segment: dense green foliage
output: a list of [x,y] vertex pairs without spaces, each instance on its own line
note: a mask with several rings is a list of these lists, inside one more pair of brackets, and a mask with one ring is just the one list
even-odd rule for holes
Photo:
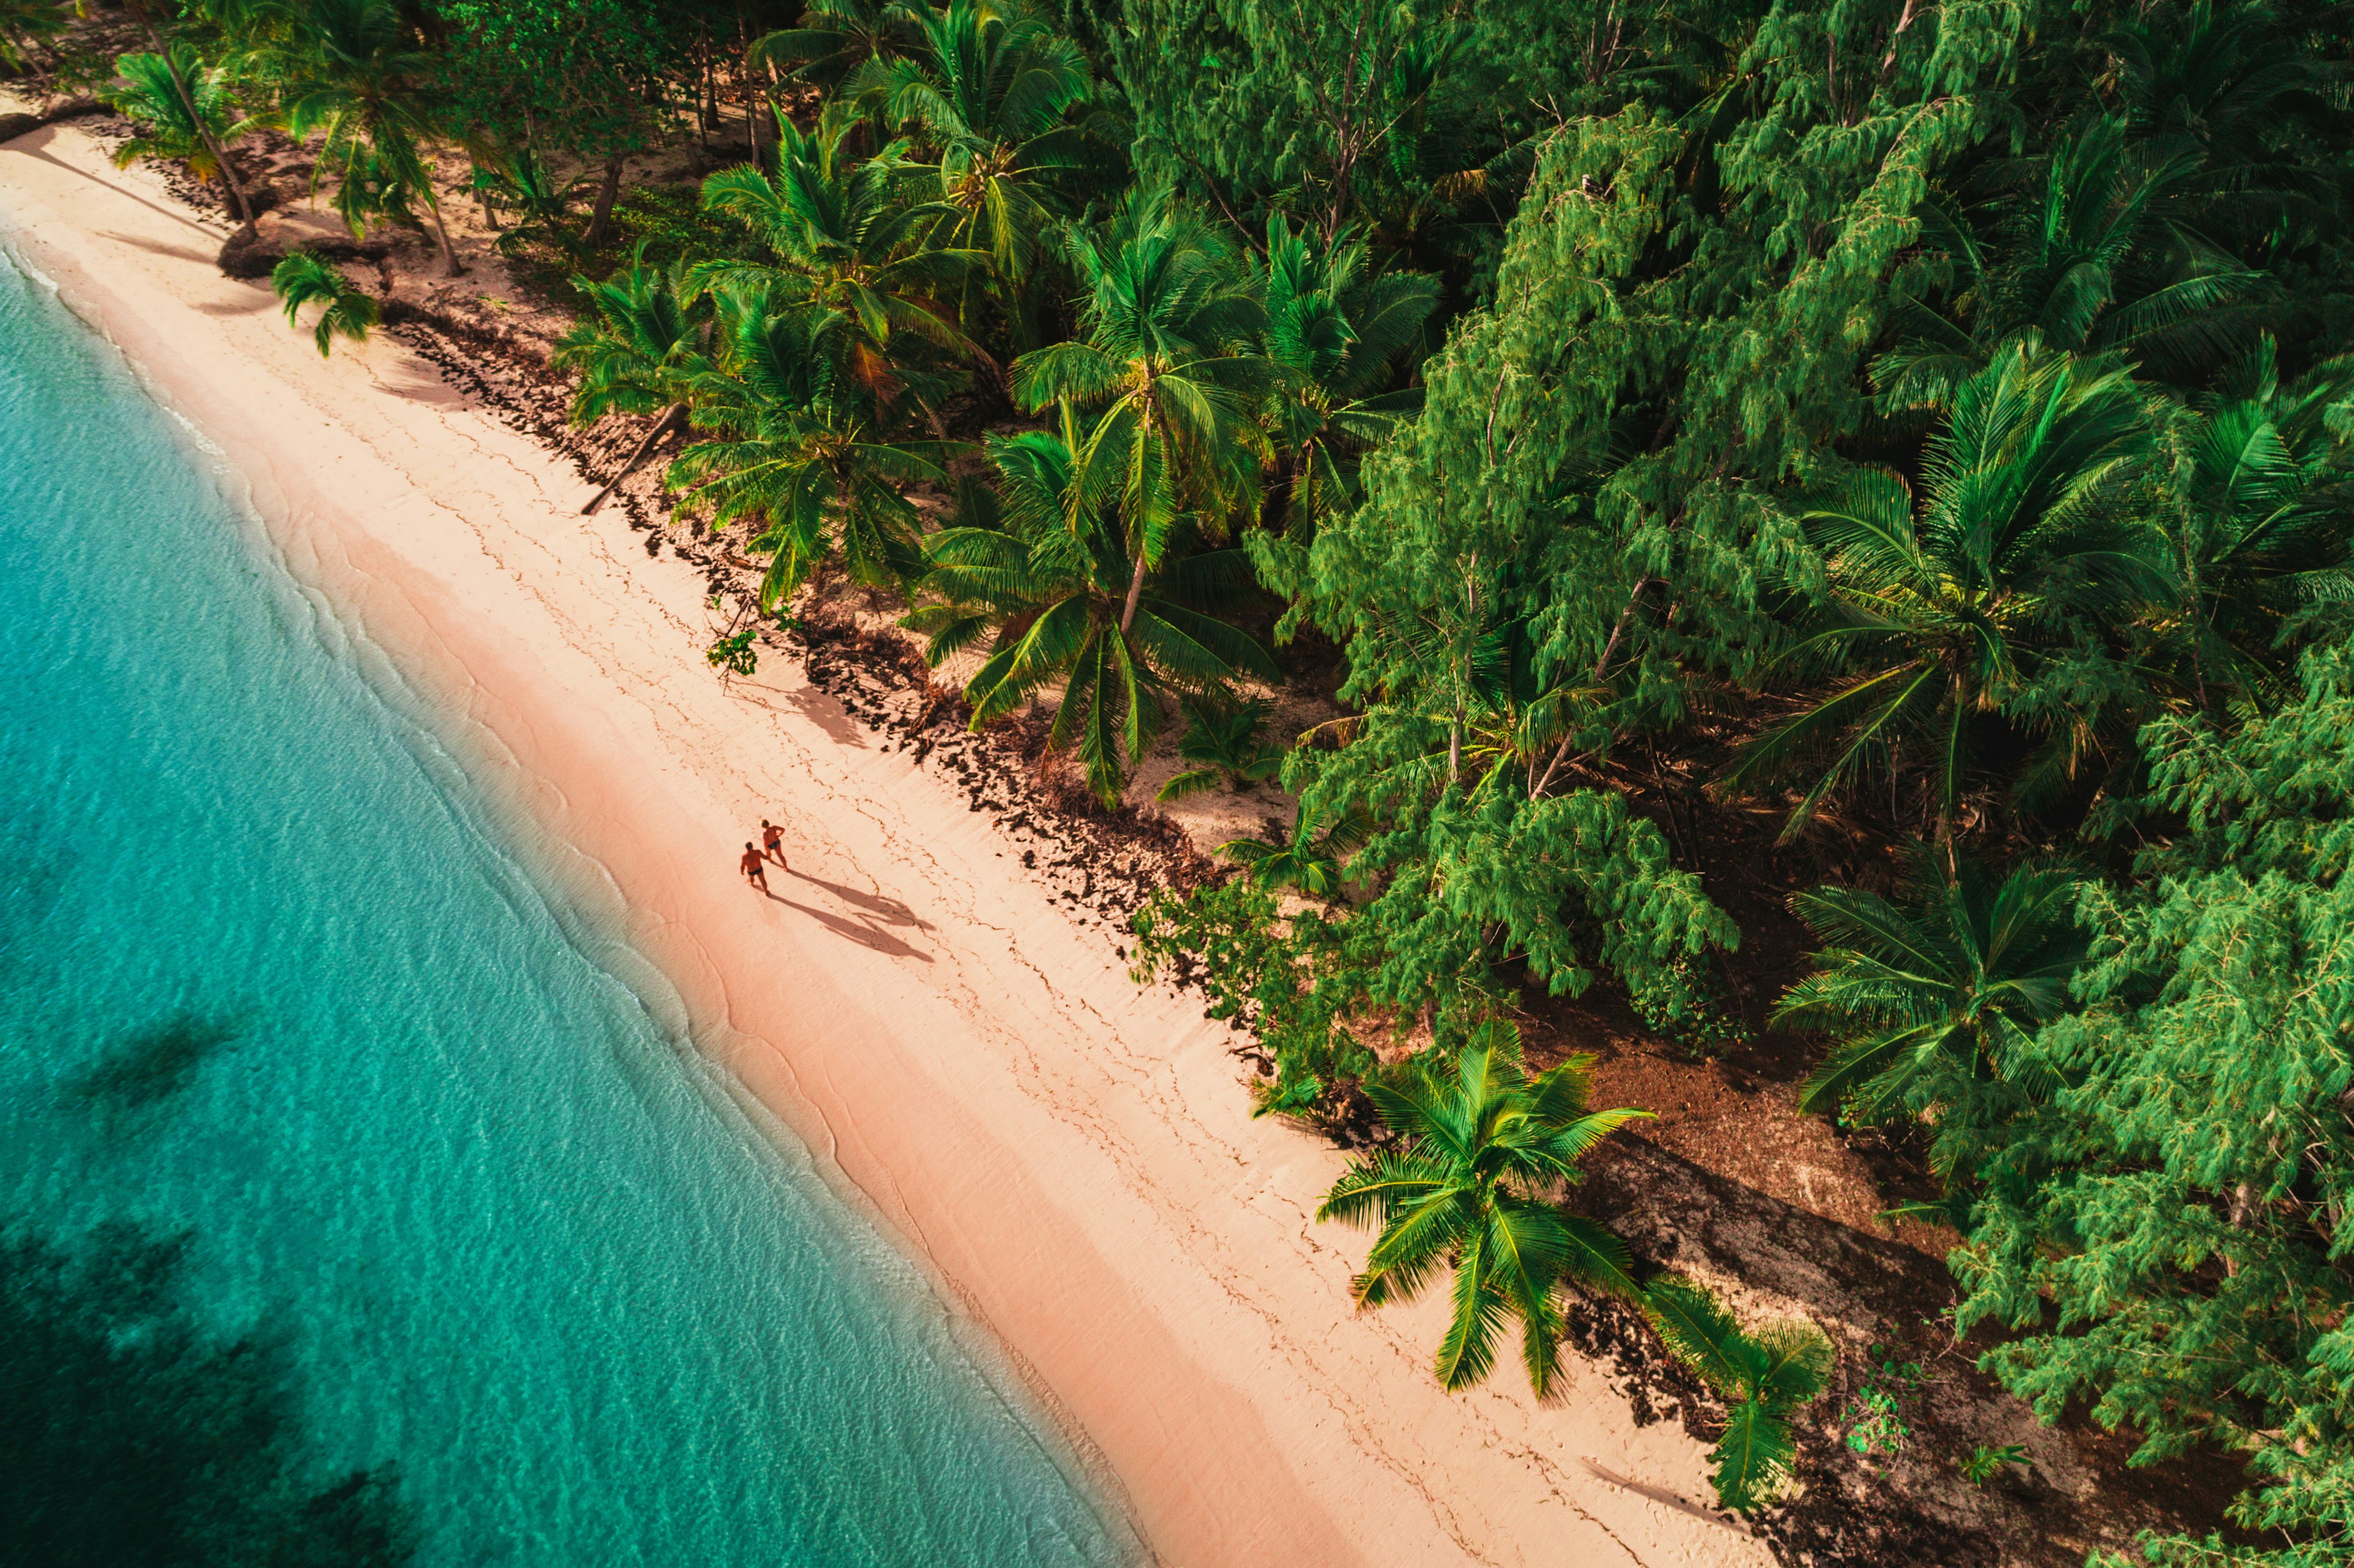
[[522,159],[538,164],[554,151],[602,164],[597,209],[587,239],[597,244],[619,187],[620,156],[651,146],[664,125],[663,83],[686,68],[688,36],[673,26],[665,8],[648,0],[440,0],[437,20],[450,37],[441,67],[445,122],[462,141],[485,151],[475,161],[494,167]]
[[2138,1428],[2146,1458],[2181,1452],[2203,1437],[2243,1450],[2267,1486],[2242,1504],[2244,1523],[2308,1538],[2280,1562],[2339,1562],[2354,1544],[2354,1366],[2345,1208],[2354,1183],[2354,653],[2335,646],[2306,656],[2300,699],[2231,731],[2198,716],[2164,721],[2149,732],[2152,807],[2179,814],[2179,832],[2146,853],[2131,886],[2087,885],[2084,911],[2097,945],[2078,986],[2084,1010],[2044,1028],[2034,1043],[2041,1068],[2068,1084],[1980,1168],[1984,1184],[1960,1264],[1969,1289],[1959,1321],[1996,1320],[2023,1332],[1988,1358],[1999,1375],[2049,1418],[2086,1394],[2100,1420]]
[[[1776,1016],[1825,1036],[1810,1109],[1924,1128],[1975,1321],[2012,1335],[1985,1363],[2052,1417],[2080,1399],[2160,1457],[2212,1440],[2249,1460],[2250,1561],[2337,1561],[2354,1550],[2354,1272],[2337,1243],[2354,1075],[2339,879],[2354,739],[2354,45],[2331,0],[191,0],[176,52],[126,58],[120,98],[149,127],[143,153],[199,162],[261,126],[313,140],[323,185],[351,223],[440,227],[433,157],[462,152],[517,256],[557,256],[585,307],[557,360],[579,376],[574,417],[637,420],[684,508],[767,561],[764,613],[835,568],[896,595],[983,723],[1036,702],[1107,804],[1180,711],[1187,770],[1166,794],[1280,782],[1298,800],[1288,835],[1225,845],[1234,875],[1153,900],[1136,918],[1136,969],[1199,976],[1214,1015],[1248,1022],[1267,1060],[1257,1108],[1341,1124],[1373,1103],[1447,1223],[1376,1243],[1373,1298],[1451,1266],[1465,1294],[1443,1375],[1472,1376],[1501,1318],[1518,1317],[1540,1374],[1572,1250],[1501,1275],[1488,1242],[1544,1213],[1546,1168],[1490,1162],[1485,1105],[1535,1116],[1490,1029],[1523,995],[1615,986],[1661,1032],[1706,1044],[1769,1021],[1728,1010],[1744,937],[1690,857],[1701,815],[1734,838],[1746,813],[1858,877],[1792,900],[1824,944]],[[622,154],[689,142],[702,184],[634,250],[607,231]],[[1331,671],[1330,717],[1291,745],[1260,727],[1283,676]],[[1761,1424],[1801,1394],[1725,1363],[1719,1389]],[[1690,1303],[1668,1338],[1703,1361],[1736,1332]],[[1783,1461],[1768,1441],[1721,1478],[1754,1499]],[[181,46],[197,113],[164,96]]]
[[[1323,729],[1286,770],[1303,800],[1296,842],[1250,857],[1288,867],[1323,823],[1364,822],[1365,849],[1319,878],[1341,906],[1283,905],[1255,881],[1160,903],[1140,921],[1142,964],[1198,961],[1216,1012],[1252,1020],[1279,1069],[1264,1105],[1310,1111],[1373,1065],[1363,1032],[1481,1014],[1525,982],[1574,991],[1607,969],[1656,1019],[1706,1010],[1710,958],[1739,937],[1675,861],[1637,757],[1680,749],[1711,760],[1721,797],[1772,805],[1793,839],[1893,842],[1905,885],[1814,889],[1796,903],[1830,946],[1781,1016],[1832,1036],[1808,1101],[1829,1114],[1925,1121],[1973,1288],[1966,1312],[2024,1332],[1988,1362],[2055,1419],[2073,1395],[2143,1431],[2152,1458],[2212,1436],[2254,1459],[2247,1520],[2286,1532],[2292,1561],[2339,1551],[2354,1366],[2331,1338],[2354,1290],[2334,1253],[2337,1100],[2354,1077],[2325,958],[2344,939],[2316,831],[2345,809],[2322,786],[2354,753],[2313,695],[2287,709],[2303,651],[2309,686],[2339,669],[2354,476],[2348,35],[2325,5],[1724,5],[1656,14],[1563,5],[1286,8],[1235,0],[1135,0],[1086,10],[1131,76],[1139,168],[1198,194],[1234,222],[1358,223],[1451,281],[1463,312],[1421,371],[1423,410],[1363,462],[1362,494],[1301,537],[1254,538],[1265,581],[1346,651],[1345,723]],[[2215,845],[2226,821],[2273,821],[2296,873]],[[1468,170],[1489,202],[1518,156],[1529,174],[1491,242],[1475,237]],[[1557,125],[1523,119],[1529,85],[1551,69]],[[1452,95],[1477,75],[1486,122],[1469,128]],[[2306,1052],[2283,1050],[2302,1007],[2316,1021]]]

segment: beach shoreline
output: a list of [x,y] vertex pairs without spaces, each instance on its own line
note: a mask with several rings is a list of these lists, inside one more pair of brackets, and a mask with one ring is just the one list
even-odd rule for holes
[[[726,690],[704,665],[705,583],[689,563],[649,557],[621,514],[578,515],[591,485],[389,337],[323,359],[284,323],[265,285],[223,279],[211,264],[225,229],[176,205],[152,174],[115,171],[86,132],[54,125],[0,147],[0,206],[42,268],[239,472],[288,568],[465,735],[465,760],[557,845],[566,890],[613,909],[629,941],[675,987],[699,1043],[797,1138],[1005,1357],[1161,1561],[1171,1564],[1767,1563],[1766,1548],[1708,1509],[1702,1446],[1670,1423],[1639,1427],[1599,1366],[1565,1365],[1563,1394],[1541,1407],[1508,1375],[1461,1397],[1439,1392],[1426,1368],[1444,1304],[1355,1315],[1344,1289],[1365,1238],[1310,1218],[1342,1156],[1298,1128],[1250,1119],[1229,1033],[1170,987],[1134,988],[1105,926],[1051,906],[1005,831],[903,752],[888,752],[781,655]],[[737,844],[764,815],[783,822],[790,863],[765,901],[735,874]]]

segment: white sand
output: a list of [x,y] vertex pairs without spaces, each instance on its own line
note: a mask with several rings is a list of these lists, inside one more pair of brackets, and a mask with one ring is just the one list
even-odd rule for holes
[[[224,280],[211,265],[223,231],[186,214],[148,173],[117,174],[89,135],[58,126],[0,147],[0,204],[34,260],[242,471],[292,569],[419,684],[471,722],[453,727],[627,904],[631,935],[681,986],[707,1045],[803,1138],[1009,1356],[1083,1447],[1163,1563],[1205,1567],[1477,1564],[1769,1563],[1765,1548],[1707,1510],[1702,1448],[1668,1422],[1639,1430],[1598,1367],[1570,1366],[1559,1398],[1541,1408],[1507,1367],[1487,1390],[1449,1397],[1428,1374],[1444,1302],[1357,1316],[1345,1290],[1366,1238],[1310,1218],[1342,1157],[1301,1131],[1250,1119],[1227,1032],[1172,990],[1133,988],[1106,931],[1052,908],[1002,832],[941,780],[885,753],[778,656],[726,694],[705,665],[704,585],[683,563],[650,560],[620,515],[577,516],[588,487],[546,452],[450,390],[431,367],[389,339],[323,360],[281,321],[264,285]],[[737,848],[763,815],[784,823],[792,867],[765,902],[737,878]]]

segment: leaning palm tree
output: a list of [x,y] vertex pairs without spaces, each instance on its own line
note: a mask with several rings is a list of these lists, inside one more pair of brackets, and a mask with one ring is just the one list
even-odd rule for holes
[[58,0],[0,0],[0,66],[19,74],[34,69],[34,52],[37,48],[57,59],[55,39],[68,26],[68,8]]
[[1936,1168],[1954,1171],[1969,1131],[1965,1104],[1984,1086],[2009,1081],[2033,1094],[2051,1086],[2025,1044],[2037,1027],[2068,1009],[2068,984],[2085,951],[2085,938],[2073,921],[2078,879],[2065,869],[2027,864],[2000,876],[1967,858],[1954,864],[1930,847],[1914,850],[1899,897],[1828,885],[1793,895],[1791,907],[1828,946],[1812,956],[1814,972],[1789,988],[1775,1012],[1776,1024],[1829,1031],[1837,1044],[1802,1089],[1800,1106],[1810,1112],[1841,1110],[1865,1121],[1912,1115],[1936,1120]]
[[1588,1111],[1590,1056],[1581,1055],[1532,1077],[1522,1065],[1518,1030],[1507,1022],[1483,1025],[1444,1072],[1425,1054],[1367,1089],[1384,1122],[1402,1141],[1358,1160],[1328,1193],[1316,1217],[1380,1227],[1365,1267],[1352,1284],[1361,1308],[1415,1298],[1438,1274],[1451,1270],[1453,1313],[1435,1361],[1438,1380],[1450,1391],[1472,1386],[1486,1378],[1493,1364],[1496,1336],[1509,1319],[1522,1322],[1523,1364],[1539,1396],[1549,1391],[1564,1328],[1556,1291],[1569,1280],[1635,1298],[1625,1245],[1597,1222],[1560,1209],[1551,1194],[1579,1178],[1579,1161],[1603,1137],[1648,1112],[1628,1109]]
[[232,137],[238,120],[226,69],[207,67],[192,45],[174,39],[162,54],[134,53],[120,56],[114,64],[121,83],[101,93],[101,100],[139,127],[139,132],[116,149],[112,159],[119,169],[143,158],[181,162],[198,181],[209,184],[223,178],[224,144]]
[[1080,311],[1084,338],[1023,355],[1014,365],[1015,398],[1034,413],[1060,402],[1088,412],[1092,420],[1073,446],[1074,468],[1066,503],[1072,524],[1097,514],[1116,514],[1133,576],[1119,622],[1125,631],[1148,582],[1181,534],[1219,535],[1247,502],[1262,442],[1247,414],[1248,394],[1267,385],[1270,366],[1251,346],[1264,316],[1245,268],[1220,235],[1176,207],[1166,189],[1133,195],[1112,224],[1076,238],[1070,253],[1087,291]]
[[898,486],[912,482],[947,482],[946,465],[960,449],[952,442],[900,440],[877,420],[871,400],[838,375],[839,338],[854,329],[842,315],[759,295],[726,298],[718,355],[691,358],[681,375],[695,427],[708,435],[684,450],[667,470],[666,485],[710,506],[720,526],[748,517],[761,524],[749,547],[773,555],[758,595],[763,610],[787,599],[828,559],[839,554],[857,580],[875,585],[904,584],[922,569],[917,515]]
[[279,97],[273,120],[298,142],[317,133],[322,139],[313,180],[334,180],[334,207],[355,234],[378,218],[410,221],[413,204],[421,199],[450,276],[462,272],[441,217],[439,197],[425,150],[439,135],[437,107],[429,86],[440,67],[392,0],[302,0],[275,13],[276,21],[238,63],[239,74],[266,82]]
[[986,362],[987,355],[949,320],[936,294],[987,259],[981,252],[931,248],[920,242],[928,227],[946,210],[908,195],[920,173],[896,143],[869,160],[856,159],[857,123],[838,118],[806,135],[780,114],[777,170],[772,175],[746,164],[717,172],[704,182],[703,206],[742,220],[760,234],[770,254],[767,260],[706,260],[692,272],[694,290],[758,291],[779,304],[790,302],[839,315],[847,329],[838,336],[845,376],[885,406],[910,387],[920,398],[941,388],[912,369],[903,344],[910,338],[953,355]]
[[688,412],[685,386],[686,358],[700,344],[709,323],[690,302],[684,260],[666,269],[647,266],[642,242],[627,269],[600,282],[576,276],[571,282],[592,306],[556,346],[551,365],[580,375],[569,414],[575,426],[587,426],[611,413],[661,414],[621,469],[581,510],[592,514],[667,435],[685,427]]
[[1642,1294],[1645,1313],[1672,1351],[1724,1400],[1727,1413],[1725,1430],[1712,1453],[1712,1482],[1722,1506],[1747,1512],[1770,1501],[1787,1481],[1797,1453],[1791,1417],[1819,1395],[1829,1382],[1837,1352],[1819,1328],[1797,1319],[1771,1323],[1754,1333],[1745,1331],[1708,1289],[1690,1280],[1670,1277],[1653,1282]]
[[1926,772],[1930,813],[1939,832],[1950,832],[1969,781],[1974,726],[2007,714],[2042,737],[2020,789],[2056,792],[2098,749],[2097,712],[2062,722],[2020,711],[2043,665],[2104,620],[2168,595],[2161,536],[2121,500],[2134,463],[2151,444],[2139,397],[2125,370],[2040,350],[2031,339],[2009,347],[1958,389],[1949,421],[1930,445],[1920,497],[1893,471],[1861,468],[1802,503],[1798,522],[1822,557],[1829,593],[1781,667],[1834,673],[1832,691],[1743,748],[1721,784],[1738,790],[1808,770],[1812,776],[1784,834],[1795,836],[1828,798],[1876,765]]
[[313,326],[313,341],[323,357],[329,355],[333,339],[337,336],[361,343],[380,319],[379,302],[349,281],[333,263],[308,250],[290,253],[273,268],[272,289],[282,302],[289,326],[299,327],[299,312],[313,303],[325,306]]
[[1247,587],[1249,565],[1238,550],[1187,553],[1188,536],[1166,536],[1157,560],[1138,567],[1122,529],[1094,508],[1070,509],[1078,470],[1076,419],[1066,408],[1059,429],[989,437],[986,450],[1002,485],[1005,527],[963,526],[942,530],[928,545],[932,568],[919,586],[924,602],[902,624],[929,635],[925,658],[934,665],[989,637],[991,654],[965,687],[976,728],[1053,685],[1062,689],[1049,743],[1058,749],[1075,745],[1095,791],[1108,804],[1117,801],[1125,782],[1125,764],[1140,757],[1161,730],[1163,694],[1220,690],[1245,675],[1274,679],[1274,663],[1257,641],[1213,614]]
[[911,42],[906,55],[871,58],[845,84],[845,95],[874,107],[888,125],[912,131],[938,159],[938,201],[946,210],[932,238],[952,248],[986,251],[1020,333],[1029,329],[1029,281],[1046,253],[1048,235],[1070,208],[1081,179],[1111,164],[1117,125],[1104,111],[1074,120],[1093,96],[1091,77],[1084,53],[1035,16],[983,0],[953,0],[939,11],[924,0],[898,0],[890,8]]

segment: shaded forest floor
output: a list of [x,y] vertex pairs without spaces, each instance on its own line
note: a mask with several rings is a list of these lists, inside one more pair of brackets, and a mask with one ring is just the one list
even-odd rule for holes
[[[2228,1455],[2132,1470],[2133,1440],[2075,1418],[2049,1431],[1973,1366],[1987,1340],[1956,1347],[1945,1319],[1957,1295],[1943,1261],[1951,1233],[1877,1214],[1934,1188],[1916,1147],[1798,1113],[1797,1091],[1815,1060],[1809,1042],[1763,1027],[1775,998],[1800,970],[1808,938],[1783,906],[1789,892],[1829,878],[1869,884],[1890,868],[1887,847],[1836,827],[1792,847],[1776,845],[1776,817],[1713,804],[1702,791],[1709,758],[1698,753],[1626,768],[1609,779],[1663,827],[1744,935],[1723,968],[1726,1007],[1744,1026],[1740,1043],[1705,1058],[1647,1029],[1619,995],[1601,987],[1575,1001],[1522,992],[1522,1026],[1535,1059],[1595,1053],[1598,1104],[1640,1106],[1658,1116],[1596,1154],[1576,1202],[1624,1234],[1646,1266],[1690,1273],[1719,1290],[1746,1321],[1804,1314],[1829,1333],[1841,1352],[1831,1392],[1804,1417],[1799,1491],[1758,1527],[1792,1564],[2078,1564],[2094,1546],[2123,1547],[2139,1529],[2213,1530],[2241,1476]],[[1108,813],[1044,747],[1044,717],[1034,711],[971,735],[965,705],[891,626],[896,607],[863,591],[818,597],[763,632],[764,657],[792,658],[864,727],[928,768],[957,775],[972,808],[999,821],[1052,900],[1121,944],[1128,914],[1155,889],[1225,874],[1211,853],[1220,841],[1288,823],[1291,803],[1275,789],[1201,797],[1171,812],[1135,803]],[[572,461],[583,477],[583,501],[638,442],[641,421],[614,418],[580,431],[566,423],[569,384],[546,356],[571,317],[561,258],[501,259],[453,161],[441,170],[451,236],[470,271],[448,280],[422,233],[388,230],[346,266],[387,300],[387,329],[442,369],[454,384]],[[1624,1307],[1590,1303],[1574,1314],[1580,1347],[1608,1367],[1638,1413],[1712,1438],[1720,1409]],[[741,119],[634,164],[607,267],[692,207],[695,180],[742,154]],[[758,571],[737,543],[672,512],[661,492],[659,459],[629,479],[611,503],[657,556],[666,549],[701,572],[722,608],[749,593]],[[330,213],[308,206],[308,160],[281,139],[249,158],[249,179],[270,192],[261,237],[278,250],[341,234]],[[1331,713],[1336,652],[1311,642],[1295,646],[1273,733],[1285,736]],[[2032,1461],[1974,1488],[1958,1470],[1974,1447],[2017,1443]],[[1175,768],[1173,724],[1130,792],[1140,802]],[[967,435],[994,413],[977,398],[954,410]],[[216,194],[176,179],[175,191],[218,214]],[[120,139],[129,127],[97,116],[80,125]],[[1849,1442],[1861,1425],[1877,1436],[1865,1453]],[[1236,1094],[1249,1075],[1237,1041]]]

